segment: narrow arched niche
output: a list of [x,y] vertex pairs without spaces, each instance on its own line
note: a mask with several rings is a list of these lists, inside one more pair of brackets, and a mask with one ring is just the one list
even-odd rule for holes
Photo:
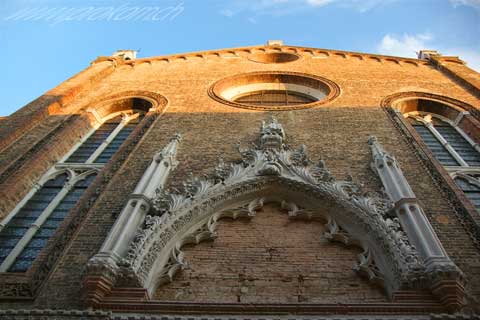
[[330,242],[323,236],[325,221],[319,219],[310,221],[289,219],[287,212],[277,204],[268,203],[251,220],[241,219],[235,220],[223,219],[218,222],[218,236],[214,241],[204,242],[194,246],[186,246],[182,248],[189,267],[176,275],[171,283],[159,286],[155,293],[154,299],[164,301],[190,301],[212,303],[307,303],[378,302],[386,302],[387,298],[379,287],[374,286],[354,272],[352,268],[361,249],[356,247],[348,247]]

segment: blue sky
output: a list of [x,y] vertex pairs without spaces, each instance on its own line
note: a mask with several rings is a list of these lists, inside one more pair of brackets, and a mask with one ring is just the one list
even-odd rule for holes
[[0,0],[0,58],[3,63],[4,76],[0,78],[0,115],[8,115],[88,66],[98,56],[109,55],[118,49],[137,49],[139,57],[155,56],[175,53],[233,47],[263,44],[269,39],[282,39],[285,44],[413,57],[419,49],[435,49],[446,55],[458,55],[469,63],[470,67],[480,70],[480,0],[197,0],[63,0]]

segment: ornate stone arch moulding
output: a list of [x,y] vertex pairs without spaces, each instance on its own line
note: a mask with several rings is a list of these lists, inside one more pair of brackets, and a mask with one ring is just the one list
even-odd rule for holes
[[[263,121],[257,143],[251,148],[238,150],[242,160],[236,163],[225,164],[221,159],[213,172],[205,177],[186,180],[182,192],[163,189],[164,182],[157,184],[157,192],[145,200],[146,207],[137,213],[145,218],[136,221],[137,228],[132,232],[131,227],[117,223],[112,230],[125,236],[117,237],[122,244],[114,246],[104,245],[100,253],[93,257],[89,262],[86,280],[90,304],[100,303],[103,295],[108,295],[113,286],[135,288],[143,288],[150,296],[161,283],[170,282],[177,271],[188,266],[181,249],[183,245],[215,238],[216,222],[222,218],[252,217],[265,203],[272,202],[280,203],[291,219],[321,219],[327,224],[324,236],[329,240],[362,247],[364,251],[355,267],[359,274],[382,286],[391,297],[400,290],[429,289],[440,280],[463,281],[461,272],[448,258],[427,221],[416,218],[406,212],[407,217],[399,218],[407,206],[416,210],[415,215],[423,215],[413,194],[408,193],[409,187],[394,158],[388,155],[373,137],[370,142],[374,159],[372,167],[380,176],[386,190],[375,193],[367,193],[350,179],[339,181],[332,176],[322,160],[315,163],[309,159],[305,145],[295,150],[285,144],[285,132],[281,124],[274,119],[268,123]],[[178,139],[172,141],[162,152],[169,149],[173,164]],[[123,210],[119,219],[125,219]],[[166,173],[164,166],[160,166],[162,172]]]

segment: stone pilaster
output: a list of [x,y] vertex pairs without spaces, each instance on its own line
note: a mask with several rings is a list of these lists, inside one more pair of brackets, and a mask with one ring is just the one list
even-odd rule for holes
[[463,282],[463,275],[461,271],[453,262],[449,257],[435,233],[408,182],[394,157],[384,150],[375,137],[369,137],[369,143],[373,157],[372,168],[378,175],[384,187],[386,193],[395,205],[394,209],[395,213],[399,220],[411,243],[415,246],[423,260],[429,280],[430,288],[439,298],[444,304],[453,309],[457,309],[461,307],[463,300],[464,293]]
[[86,279],[86,283],[89,289],[89,293],[92,298],[91,303],[99,299],[98,295],[103,296],[108,293],[115,282],[115,278],[129,245],[132,241],[136,232],[143,222],[151,206],[151,200],[154,196],[157,189],[163,188],[171,171],[176,167],[177,163],[175,159],[179,141],[181,140],[181,136],[177,134],[164,149],[155,155],[151,163],[145,172],[116,221],[100,250],[88,263],[88,275]]

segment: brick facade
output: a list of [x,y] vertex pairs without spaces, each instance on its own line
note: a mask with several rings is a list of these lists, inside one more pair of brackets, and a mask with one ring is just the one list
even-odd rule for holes
[[[387,150],[395,156],[442,244],[450,257],[465,274],[467,295],[462,313],[478,312],[480,300],[480,249],[473,230],[478,227],[478,219],[460,214],[411,144],[382,105],[382,101],[393,95],[414,92],[430,94],[460,102],[469,107],[472,120],[463,127],[478,140],[478,120],[480,75],[457,62],[438,58],[432,61],[287,46],[277,47],[260,46],[243,48],[123,61],[119,58],[99,58],[88,69],[1,121],[0,190],[0,217],[6,216],[50,167],[67,153],[94,126],[95,118],[88,110],[118,97],[148,98],[158,103],[149,124],[130,147],[119,150],[92,187],[102,191],[89,203],[58,258],[33,296],[26,299],[1,299],[0,309],[85,309],[85,271],[88,260],[97,253],[121,210],[156,152],[162,149],[176,132],[183,134],[177,155],[178,166],[170,175],[167,186],[180,188],[191,172],[196,177],[212,172],[220,157],[226,162],[239,161],[237,145],[248,146],[255,140],[261,121],[272,114],[284,125],[289,145],[296,148],[305,143],[312,160],[323,159],[334,176],[340,179],[350,176],[368,191],[380,191],[381,183],[370,169],[371,155],[366,139],[374,134]],[[354,273],[351,268],[361,250],[328,243],[321,235],[324,222],[291,222],[280,208],[270,205],[249,222],[221,220],[217,240],[184,249],[190,268],[177,274],[173,282],[159,287],[152,299],[158,302],[233,304],[383,304],[392,303],[382,291]],[[262,111],[237,108],[212,99],[208,92],[210,87],[219,80],[242,73],[274,71],[292,72],[326,78],[340,87],[339,95],[327,103],[306,109],[283,111]],[[265,52],[295,52],[301,59],[285,63],[262,63],[247,59],[250,54]],[[30,282],[24,276],[1,273],[0,283]],[[79,204],[70,212],[71,216],[79,215]],[[103,319],[104,314],[92,315],[92,319]],[[430,307],[433,297],[424,300]],[[50,242],[62,240],[60,234]],[[88,202],[88,195],[81,200]],[[399,313],[409,314],[407,309]]]

